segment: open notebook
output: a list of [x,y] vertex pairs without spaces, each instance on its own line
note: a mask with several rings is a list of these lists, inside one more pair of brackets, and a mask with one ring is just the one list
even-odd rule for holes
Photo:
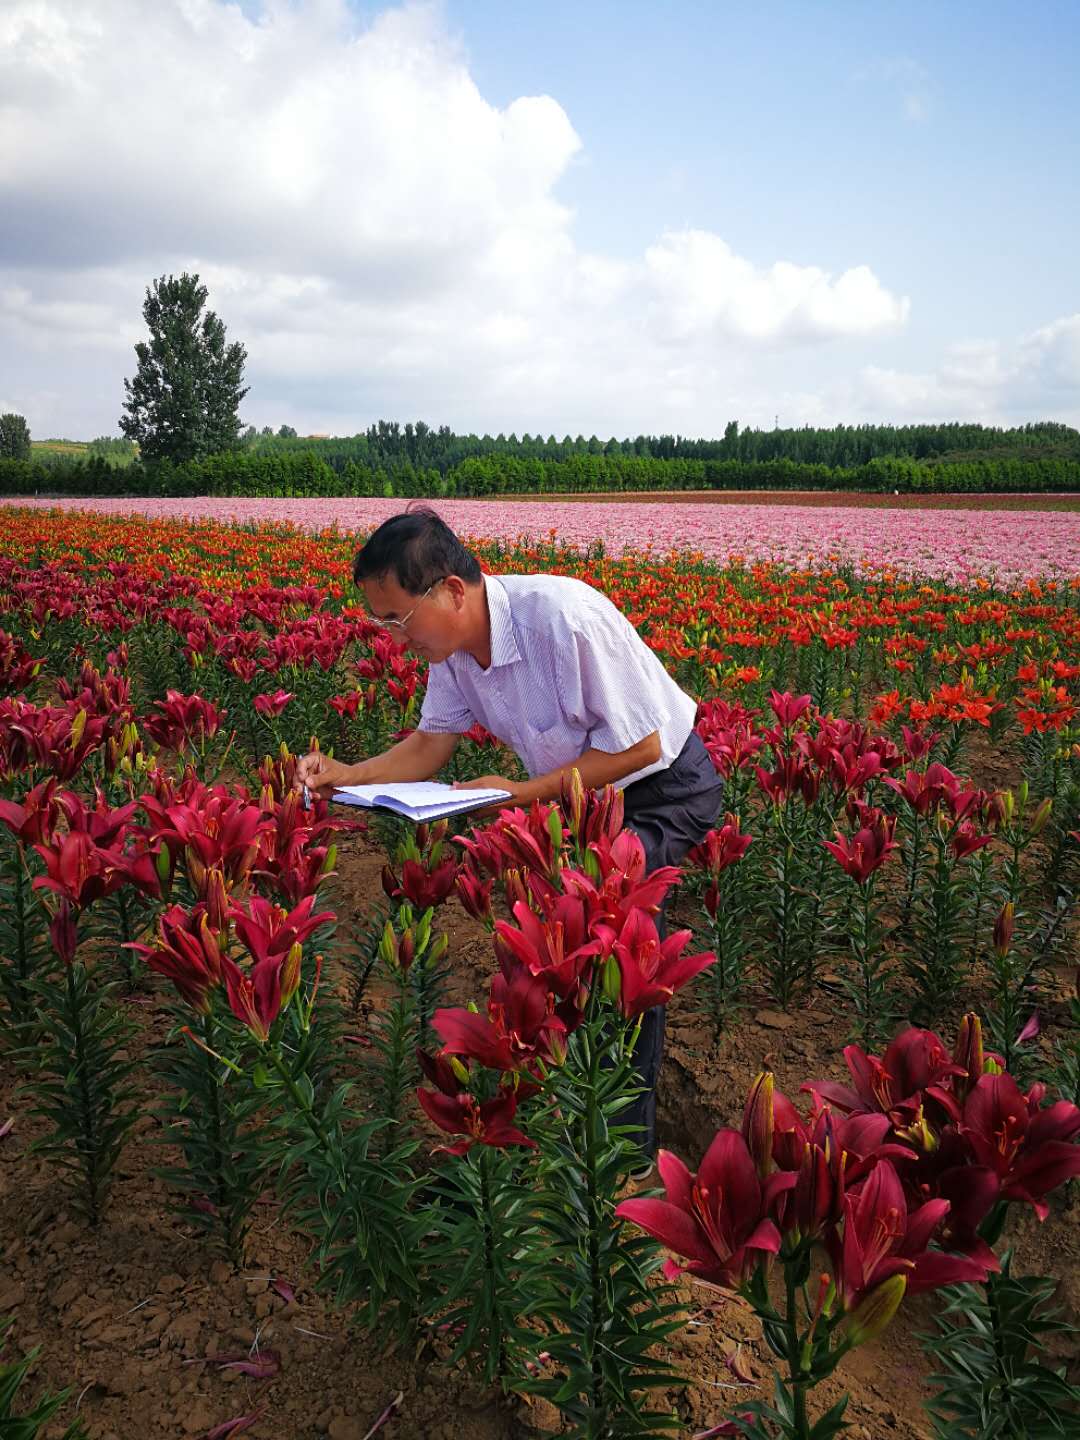
[[368,808],[381,808],[418,822],[435,820],[477,809],[510,798],[510,792],[502,789],[455,790],[452,786],[436,782],[398,782],[379,785],[363,785],[344,787],[334,792],[333,799],[338,802]]

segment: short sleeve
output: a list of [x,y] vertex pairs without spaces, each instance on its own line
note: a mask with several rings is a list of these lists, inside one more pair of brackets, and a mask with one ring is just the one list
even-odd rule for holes
[[599,617],[586,629],[574,629],[558,653],[560,697],[565,711],[587,731],[589,747],[608,753],[622,753],[662,728],[668,719],[661,677],[655,672],[659,662],[626,619],[616,612],[610,617]]
[[436,663],[429,666],[427,686],[422,704],[418,728],[423,733],[463,734],[476,723],[476,718],[467,704],[448,666],[444,663]]

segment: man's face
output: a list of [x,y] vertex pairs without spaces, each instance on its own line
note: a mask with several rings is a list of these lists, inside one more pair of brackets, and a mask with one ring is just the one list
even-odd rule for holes
[[394,640],[430,663],[442,662],[459,647],[461,603],[458,593],[461,583],[454,578],[436,583],[426,595],[415,595],[404,589],[391,574],[380,579],[370,578],[362,582],[368,608],[373,618],[383,623],[404,620],[406,625],[387,624],[387,628]]

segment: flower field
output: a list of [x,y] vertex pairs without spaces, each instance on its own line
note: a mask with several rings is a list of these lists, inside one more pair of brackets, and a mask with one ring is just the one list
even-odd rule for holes
[[[1066,515],[683,506],[440,504],[493,572],[552,570],[585,578],[612,596],[699,704],[697,727],[725,784],[725,814],[683,869],[648,873],[616,792],[582,791],[450,832],[300,802],[292,774],[312,739],[348,758],[380,750],[416,722],[424,668],[369,619],[348,580],[353,535],[401,502],[213,502],[214,520],[163,501],[146,515],[30,506],[6,510],[0,554],[0,1319],[0,1414],[45,1437],[330,1435],[334,1439],[689,1436],[1032,1437],[1075,1434],[1080,1273],[1076,1177],[1080,1176],[1080,535]],[[644,1010],[669,1006],[658,1173],[635,1182],[640,1152],[619,1114],[634,1090],[633,1047]],[[465,736],[446,778],[513,772],[494,735]],[[673,924],[661,941],[654,915],[670,891]]]
[[[439,512],[460,534],[504,542],[545,540],[554,533],[562,544],[587,547],[601,540],[612,554],[642,550],[644,536],[654,553],[691,550],[713,561],[776,562],[792,566],[839,565],[874,574],[893,572],[967,585],[977,579],[1007,585],[1031,578],[1075,578],[1080,572],[1080,515],[1044,510],[980,509],[976,510],[868,509],[822,504],[820,495],[813,505],[678,503],[635,501],[581,503],[552,497],[541,500],[439,500]],[[285,522],[307,530],[336,526],[344,530],[367,530],[403,507],[402,499],[284,499],[248,498],[126,499],[22,502],[122,517],[134,513],[161,519],[221,520],[246,524]]]

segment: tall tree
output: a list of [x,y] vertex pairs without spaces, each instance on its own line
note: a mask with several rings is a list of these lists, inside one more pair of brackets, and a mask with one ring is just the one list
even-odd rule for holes
[[125,435],[138,444],[144,460],[166,459],[181,463],[236,447],[240,435],[239,404],[248,391],[242,384],[246,350],[238,341],[227,345],[225,327],[214,311],[204,310],[209,293],[196,274],[161,277],[147,290],[143,313],[150,332],[149,341],[135,345],[138,364],[134,379],[124,381],[126,398],[120,427]]
[[29,459],[31,454],[30,431],[23,416],[11,412],[0,415],[0,458]]

